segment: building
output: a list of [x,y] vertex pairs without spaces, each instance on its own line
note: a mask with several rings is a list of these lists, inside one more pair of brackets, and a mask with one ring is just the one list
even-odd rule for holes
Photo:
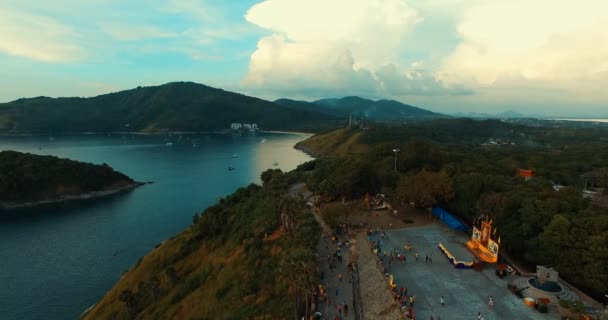
[[535,176],[535,172],[533,170],[525,169],[518,169],[518,175],[524,178],[526,181],[531,179]]

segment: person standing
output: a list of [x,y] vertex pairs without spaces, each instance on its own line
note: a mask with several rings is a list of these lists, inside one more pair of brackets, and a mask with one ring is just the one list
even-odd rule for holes
[[443,307],[445,304],[445,300],[443,296],[441,296],[440,299],[440,303]]
[[493,309],[494,305],[494,300],[492,296],[490,296],[488,304],[489,309]]

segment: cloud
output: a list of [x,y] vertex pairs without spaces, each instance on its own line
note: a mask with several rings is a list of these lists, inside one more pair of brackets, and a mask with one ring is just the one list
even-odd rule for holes
[[602,91],[597,82],[608,74],[608,3],[602,0],[562,1],[537,0],[533,1],[516,1],[476,2],[463,10],[457,26],[461,41],[452,53],[445,58],[441,73],[441,79],[449,83],[465,83],[469,85],[484,88],[531,86],[539,89],[558,90],[572,94],[584,92],[598,94]]
[[118,23],[101,23],[100,26],[103,31],[116,39],[123,41],[131,41],[151,39],[171,38],[179,36],[179,33],[167,31],[153,25],[141,25]]
[[76,31],[60,22],[50,18],[31,14],[19,11],[6,7],[0,7],[0,51],[11,55],[25,57],[36,60],[48,62],[70,62],[82,59],[86,55],[80,44],[81,37]]
[[432,71],[418,66],[415,70],[403,62],[403,41],[422,20],[418,11],[402,0],[311,0],[305,1],[267,0],[252,7],[245,16],[248,21],[273,33],[260,39],[256,49],[251,56],[248,73],[244,82],[249,88],[285,94],[294,91],[305,91],[322,95],[366,94],[372,96],[380,96],[398,94],[411,94],[418,95],[463,93],[461,89],[446,88],[442,82],[435,79]]

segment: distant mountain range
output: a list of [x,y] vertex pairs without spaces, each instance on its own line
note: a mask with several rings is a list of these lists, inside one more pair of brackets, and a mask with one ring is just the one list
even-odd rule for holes
[[227,130],[231,123],[256,123],[262,130],[282,130],[314,132],[344,125],[349,115],[381,122],[399,122],[442,117],[446,116],[391,100],[380,100],[376,101],[355,97],[349,97],[338,99],[326,99],[310,102],[281,99],[273,102],[190,82],[175,82],[157,86],[142,87],[88,98],[51,98],[47,97],[25,98],[6,103],[0,103],[0,133],[56,134],[61,133],[94,132],[114,132],[118,131],[133,132],[190,131],[194,132]]
[[500,113],[494,114],[487,113],[469,112],[459,112],[452,114],[452,116],[462,118],[471,118],[492,119],[512,119],[525,118],[544,119],[548,117],[537,114],[523,114],[512,110],[508,110]]
[[230,123],[256,123],[261,128],[267,130],[291,130],[314,131],[335,126],[336,118],[314,111],[288,109],[268,101],[191,82],[175,82],[157,86],[143,87],[87,98],[55,98],[41,97],[17,100],[12,102],[0,104],[0,133],[36,133],[101,132],[121,131],[142,132],[185,131],[216,131],[230,128]]
[[317,100],[312,102],[284,99],[275,100],[275,103],[296,110],[313,110],[337,117],[347,117],[351,115],[357,118],[364,118],[372,121],[385,122],[399,122],[439,118],[444,118],[449,117],[442,114],[436,113],[420,108],[392,100],[378,100],[376,101],[355,96],[351,96],[338,99],[334,98]]

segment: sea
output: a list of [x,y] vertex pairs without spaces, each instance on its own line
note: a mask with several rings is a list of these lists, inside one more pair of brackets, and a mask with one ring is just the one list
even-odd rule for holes
[[602,118],[594,118],[596,119],[588,118],[562,118],[560,119],[556,119],[554,120],[567,121],[586,122],[607,123],[608,123],[608,119]]
[[158,244],[183,230],[192,223],[192,217],[240,187],[260,182],[260,173],[269,168],[279,168],[287,172],[312,158],[293,147],[297,142],[307,138],[307,134],[257,132],[253,133],[147,135],[126,134],[43,136],[0,136],[0,150],[13,150],[60,157],[99,164],[105,163],[138,181],[153,182],[126,193],[107,198],[23,211],[0,215],[0,319],[75,319],[86,309],[98,301],[137,260],[149,252]]

